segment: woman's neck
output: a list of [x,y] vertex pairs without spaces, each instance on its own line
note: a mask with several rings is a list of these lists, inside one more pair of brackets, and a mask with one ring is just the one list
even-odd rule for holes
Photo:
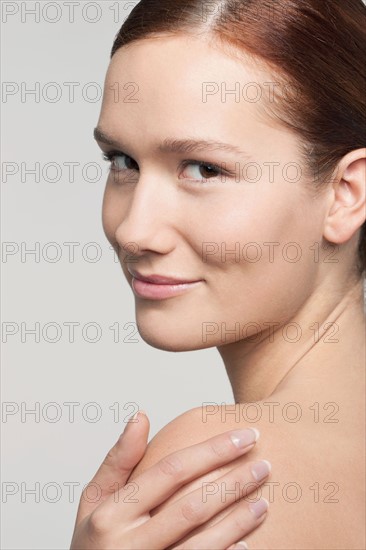
[[284,324],[272,325],[267,332],[263,333],[259,342],[252,343],[244,340],[218,347],[219,352],[224,362],[236,403],[259,401],[274,395],[280,390],[296,388],[299,392],[307,381],[307,390],[311,384],[334,384],[345,377],[349,368],[358,369],[361,375],[365,367],[365,321],[362,277],[341,298],[337,291],[330,291],[331,285],[320,288],[306,301],[296,315]]

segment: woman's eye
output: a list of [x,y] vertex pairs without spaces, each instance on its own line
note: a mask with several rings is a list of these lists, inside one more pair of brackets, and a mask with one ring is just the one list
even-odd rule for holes
[[103,158],[111,163],[111,170],[115,171],[132,170],[138,170],[138,166],[136,162],[132,158],[125,154],[120,152],[115,152],[111,151],[103,155]]
[[[225,175],[224,171],[217,165],[200,161],[186,161],[183,165],[183,171],[180,179],[187,179],[197,181],[205,181]],[[115,172],[122,172],[131,170],[135,171],[139,171],[139,166],[133,158],[119,151],[112,151],[102,154],[103,158],[111,164],[110,169]]]
[[222,170],[219,167],[212,164],[200,162],[195,163],[191,162],[186,164],[183,174],[183,177],[194,180],[210,179],[215,178],[221,174],[222,174]]

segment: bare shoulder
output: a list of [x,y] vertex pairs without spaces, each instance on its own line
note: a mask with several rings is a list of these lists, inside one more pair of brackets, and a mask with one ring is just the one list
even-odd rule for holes
[[202,435],[200,427],[201,425],[200,420],[202,407],[196,407],[183,413],[171,421],[160,430],[151,440],[148,445],[147,450],[143,458],[134,470],[130,478],[131,479],[157,462],[162,458],[171,453],[200,442],[210,437]]
[[[216,479],[245,461],[268,459],[272,465],[271,475],[258,494],[258,498],[263,495],[271,503],[267,520],[255,531],[245,538],[251,549],[338,549],[342,548],[357,549],[365,548],[363,521],[365,510],[365,497],[363,489],[365,483],[364,458],[352,452],[354,473],[344,467],[349,462],[350,442],[342,424],[315,421],[317,411],[305,410],[306,404],[278,401],[196,407],[185,412],[164,426],[149,443],[146,453],[131,475],[130,480],[169,454],[229,430],[256,427],[260,432],[260,437],[256,445],[249,453],[214,471],[191,482],[180,489],[163,504],[155,509],[155,513],[197,488],[205,481]],[[216,523],[233,509],[229,507],[223,512],[218,514],[196,532]]]
[[[133,472],[134,477],[169,454],[189,446],[197,444],[226,431],[254,427],[260,431],[260,441],[251,452],[251,459],[264,458],[263,453],[275,450],[277,458],[281,458],[283,464],[290,463],[289,451],[283,443],[289,435],[289,430],[282,412],[276,411],[261,402],[247,404],[211,404],[190,409],[172,420],[159,431],[149,442],[145,455]],[[297,427],[294,431],[299,432]]]

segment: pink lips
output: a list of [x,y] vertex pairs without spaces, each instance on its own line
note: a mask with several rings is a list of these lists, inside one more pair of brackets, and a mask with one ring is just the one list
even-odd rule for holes
[[129,273],[136,279],[143,281],[160,285],[172,285],[185,284],[189,283],[198,282],[197,280],[179,279],[157,275],[144,276],[137,271],[130,268],[128,268]]
[[199,284],[202,280],[191,281],[184,279],[179,279],[157,275],[143,276],[135,270],[128,268],[129,273],[133,276],[132,283],[132,287],[136,294],[141,297],[154,300],[158,300],[172,297],[181,294],[187,290]]

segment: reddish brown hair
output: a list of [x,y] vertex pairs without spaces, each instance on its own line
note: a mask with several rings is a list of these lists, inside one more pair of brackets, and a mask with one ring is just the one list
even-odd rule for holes
[[[116,36],[111,52],[111,58],[119,48],[138,40],[168,35],[208,33],[223,44],[258,58],[270,68],[280,82],[287,83],[296,93],[296,101],[275,101],[272,107],[273,114],[286,126],[296,132],[300,140],[305,170],[309,174],[313,174],[312,189],[316,192],[323,190],[335,174],[336,167],[342,157],[351,151],[366,146],[366,7],[361,0],[220,0],[215,2],[207,0],[141,0],[133,9]],[[361,275],[366,269],[366,222],[361,227],[358,251],[358,270]]]

